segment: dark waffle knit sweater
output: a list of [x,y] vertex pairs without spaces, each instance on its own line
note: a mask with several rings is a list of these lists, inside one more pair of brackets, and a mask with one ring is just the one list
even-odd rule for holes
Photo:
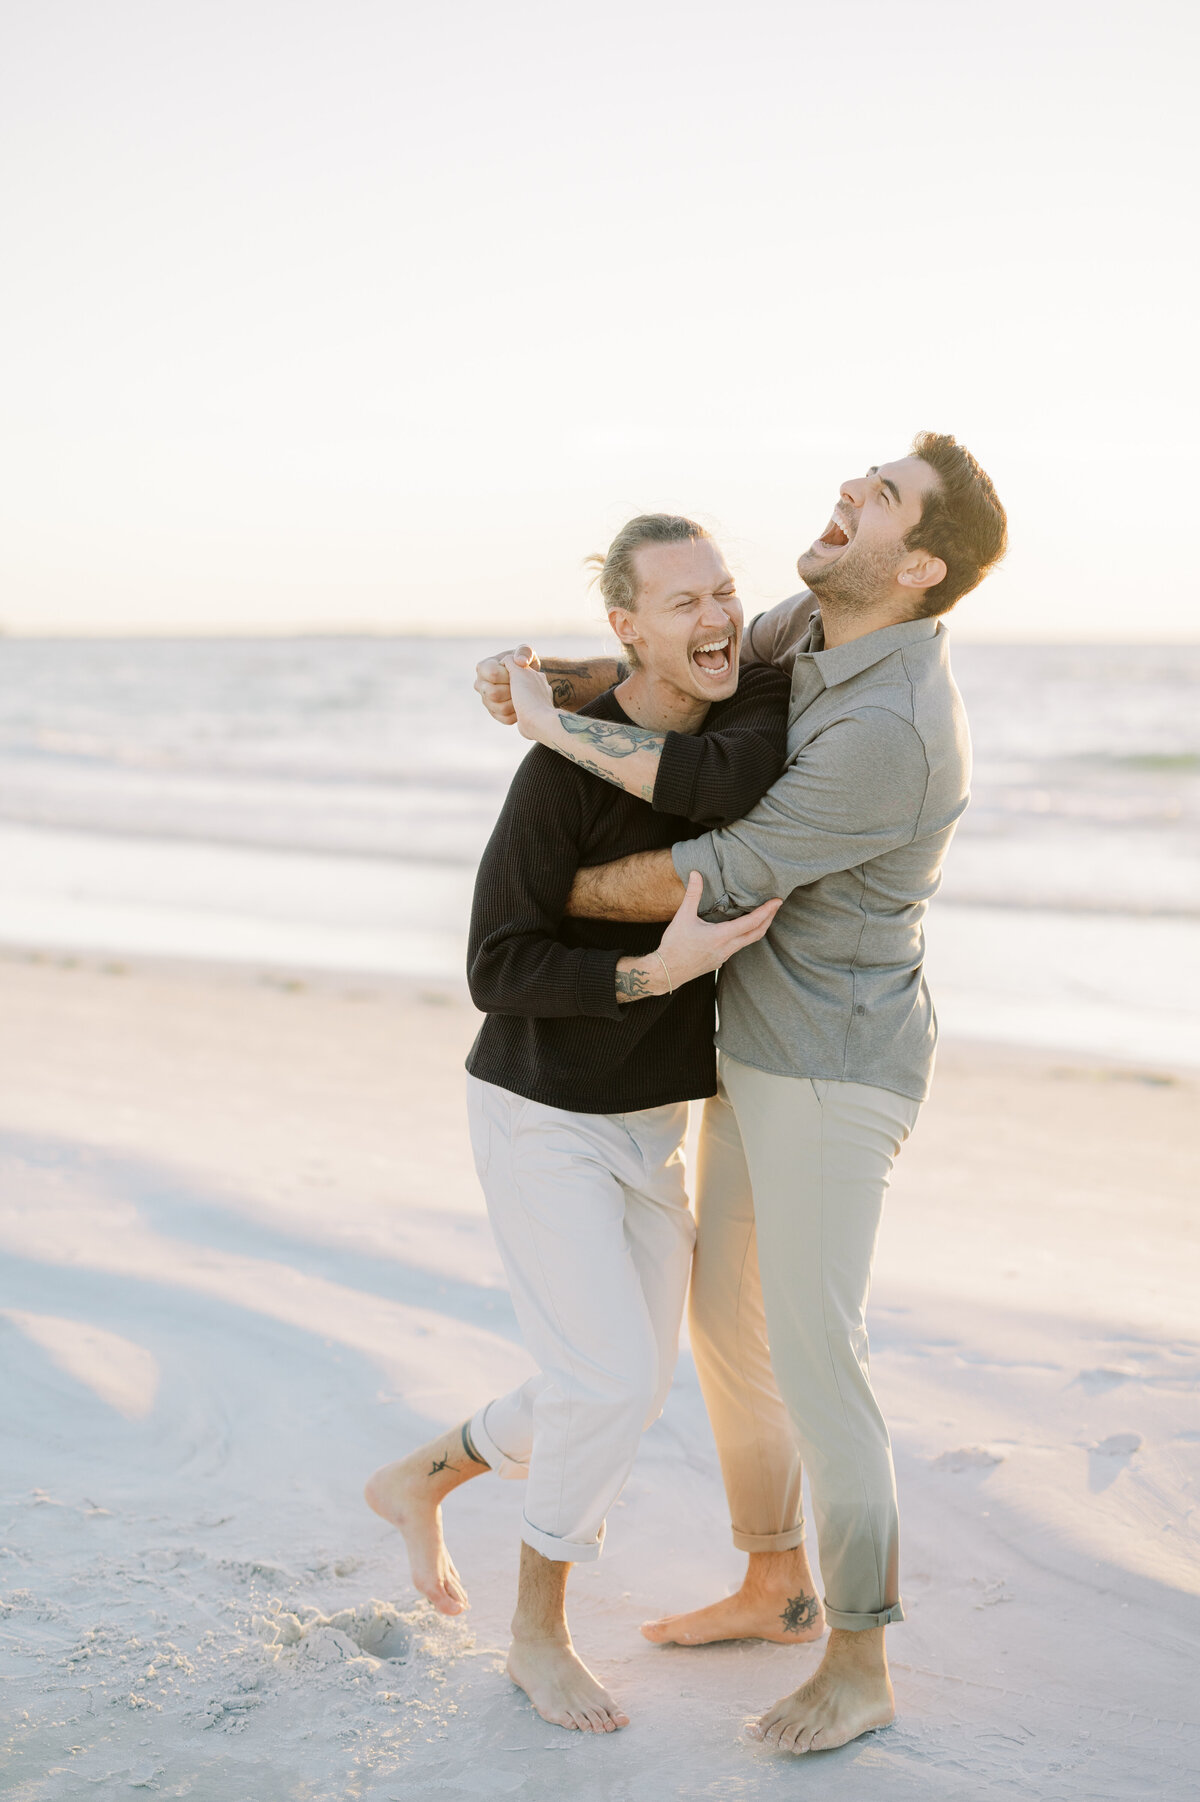
[[[533,745],[516,774],[479,868],[474,894],[468,955],[468,979],[474,1003],[487,1015],[466,1062],[472,1075],[530,1099],[575,1112],[616,1113],[645,1109],[715,1094],[715,977],[703,976],[664,996],[618,1004],[614,977],[620,957],[644,955],[659,946],[664,926],[568,918],[562,913],[577,869],[674,843],[743,816],[780,775],[785,760],[789,677],[770,665],[752,665],[743,671],[735,696],[712,705],[697,735],[667,733],[651,806],[541,745]],[[611,689],[580,711],[605,720],[628,721]]]

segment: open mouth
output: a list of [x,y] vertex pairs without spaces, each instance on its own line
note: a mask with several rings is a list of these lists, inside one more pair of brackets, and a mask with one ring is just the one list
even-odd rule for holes
[[852,534],[848,532],[835,516],[830,522],[826,530],[815,542],[812,548],[816,551],[819,547],[828,550],[840,550],[850,543]]
[[695,648],[691,655],[694,666],[709,679],[718,679],[728,674],[732,666],[732,632]]

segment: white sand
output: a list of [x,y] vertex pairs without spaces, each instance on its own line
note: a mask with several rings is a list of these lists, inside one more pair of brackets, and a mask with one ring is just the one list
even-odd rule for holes
[[1092,1065],[1079,1057],[948,1045],[933,1102],[899,1164],[880,1257],[873,1316],[874,1369],[898,1447],[908,1622],[891,1632],[898,1724],[842,1751],[796,1762],[743,1740],[740,1723],[802,1679],[820,1651],[757,1645],[655,1650],[635,1630],[648,1613],[706,1600],[737,1581],[713,1450],[689,1357],[611,1521],[605,1558],[572,1579],[577,1640],[635,1717],[629,1730],[600,1742],[543,1725],[499,1672],[515,1571],[519,1487],[483,1478],[447,1503],[448,1532],[475,1606],[463,1623],[443,1623],[413,1597],[399,1541],[360,1501],[364,1476],[526,1369],[465,1143],[460,1065],[475,1022],[459,991],[330,976],[292,987],[248,973],[26,961],[0,962],[0,1336],[5,1374],[0,1512],[0,1787],[15,1798],[181,1796],[224,1802],[412,1797],[658,1802],[663,1798],[1062,1799],[1182,1802],[1200,1785],[1199,1351],[1196,1318],[1196,1079]]

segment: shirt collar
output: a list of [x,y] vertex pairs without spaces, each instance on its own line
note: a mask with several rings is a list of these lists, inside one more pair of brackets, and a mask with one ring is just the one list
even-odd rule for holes
[[860,674],[894,652],[914,643],[934,638],[943,628],[938,617],[909,620],[868,633],[857,639],[830,649],[824,649],[823,628],[818,611],[813,617],[809,654],[819,671],[826,688],[831,688]]

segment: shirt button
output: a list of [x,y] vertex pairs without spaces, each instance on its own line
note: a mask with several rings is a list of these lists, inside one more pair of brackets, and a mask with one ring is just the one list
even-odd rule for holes
[[855,1014],[861,1016],[865,1014],[866,1010],[864,1004],[857,1004],[854,1010]]

